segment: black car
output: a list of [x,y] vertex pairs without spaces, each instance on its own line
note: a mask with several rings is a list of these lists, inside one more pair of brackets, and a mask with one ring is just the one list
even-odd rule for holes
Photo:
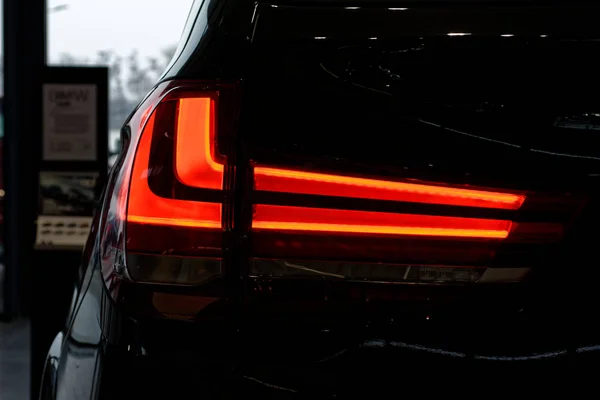
[[429,1],[303,0],[259,1],[196,0],[193,5],[179,48],[163,77],[123,126],[123,148],[112,170],[84,254],[68,320],[49,351],[42,383],[41,399],[202,398],[300,397],[315,398],[396,397],[417,390],[419,397],[436,390],[466,393],[485,383],[485,393],[522,384],[551,389],[570,380],[570,370],[592,371],[600,348],[598,321],[600,137],[595,130],[575,129],[555,121],[582,120],[600,112],[600,58],[600,7],[591,1]]

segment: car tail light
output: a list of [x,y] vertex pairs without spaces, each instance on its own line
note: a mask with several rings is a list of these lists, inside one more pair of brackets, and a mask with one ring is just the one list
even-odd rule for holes
[[569,194],[543,194],[528,192],[452,185],[430,182],[385,180],[258,164],[254,168],[254,182],[250,271],[257,276],[311,277],[384,281],[437,282],[505,282],[522,280],[529,269],[542,263],[557,247],[582,201],[580,197]]
[[113,181],[112,195],[105,213],[101,246],[103,269],[107,280],[117,272],[134,281],[194,285],[207,282],[223,273],[223,260],[232,243],[236,243],[237,262],[247,263],[249,275],[394,281],[445,282],[491,282],[520,280],[528,269],[540,263],[562,238],[582,199],[569,194],[547,194],[409,180],[397,180],[263,164],[243,161],[236,164],[249,170],[250,189],[244,196],[238,220],[233,220],[233,191],[243,186],[234,182],[234,134],[239,98],[236,85],[171,82],[161,85],[145,100],[126,125],[130,137]]
[[[134,114],[126,126],[130,134],[115,183],[112,198],[106,214],[102,241],[103,267],[106,277],[118,272],[133,280],[174,284],[196,284],[208,281],[221,274],[224,238],[232,226],[226,212],[231,206],[226,199],[227,177],[232,175],[226,166],[230,151],[228,133],[232,131],[232,116],[235,112],[235,85],[213,85],[185,82],[168,82],[157,87]],[[217,115],[217,106],[221,103],[234,105]],[[218,144],[214,133],[218,126],[222,140]]]
[[[276,265],[263,260],[277,259],[297,265],[305,265],[314,261],[360,262],[364,270],[364,263],[369,262],[373,271],[380,270],[377,263],[408,267],[429,271],[439,268],[453,268],[459,281],[466,276],[472,278],[482,274],[464,274],[465,268],[484,272],[487,267],[523,268],[535,266],[553,245],[560,241],[581,199],[570,195],[544,195],[516,191],[469,187],[460,187],[437,183],[372,179],[257,165],[254,169],[255,190],[254,201],[252,254],[255,258],[252,269],[257,273],[266,273],[265,267]],[[315,275],[331,272],[324,265],[317,263],[320,269],[308,268]],[[495,274],[495,281],[500,276],[522,277],[521,273]],[[298,274],[298,269],[284,268],[287,275]],[[344,278],[359,278],[353,271]],[[281,267],[268,273],[281,274]],[[385,273],[378,278],[388,279],[391,274]]]

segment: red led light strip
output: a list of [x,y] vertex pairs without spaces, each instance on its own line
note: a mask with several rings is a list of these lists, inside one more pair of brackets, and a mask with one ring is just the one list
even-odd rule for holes
[[[156,195],[151,190],[148,183],[150,153],[152,136],[155,120],[155,114],[152,114],[147,122],[140,140],[134,160],[129,193],[127,217],[127,221],[131,223],[171,226],[177,226],[199,228],[209,228],[216,229],[221,228],[221,213],[222,205],[218,203],[199,202],[164,198]],[[187,130],[188,124],[184,124],[183,133],[189,134]],[[198,132],[197,127],[194,131],[195,136]]]
[[[509,236],[511,221],[416,215],[264,205],[257,205],[252,225],[254,229],[426,236],[474,237],[503,239]],[[525,199],[525,195],[412,183],[378,180],[265,167],[255,167],[256,190],[383,200],[515,210],[520,208]],[[215,101],[207,97],[178,99],[178,109],[175,148],[175,172],[178,179],[188,186],[220,190],[223,186],[223,165],[215,160]],[[142,135],[134,166],[130,193],[128,221],[133,222],[211,228],[221,228],[221,204],[159,198],[151,192],[146,179],[152,129],[154,116],[151,116],[145,129],[151,134]]]
[[284,206],[256,205],[252,226],[256,229],[291,231],[303,231],[395,235],[459,237],[476,238],[503,239],[507,237],[513,224],[509,221],[467,218],[388,213]]
[[309,194],[317,194],[331,196],[423,203],[516,210],[520,208],[526,197],[522,195],[430,185],[369,179],[271,168],[257,167],[255,171],[256,190]]

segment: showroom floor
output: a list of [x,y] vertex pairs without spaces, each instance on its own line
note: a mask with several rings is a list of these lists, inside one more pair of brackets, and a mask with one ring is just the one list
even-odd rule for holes
[[30,381],[29,382],[30,368],[30,328],[28,320],[17,320],[9,323],[0,322],[0,399],[5,400],[16,400],[29,399]]

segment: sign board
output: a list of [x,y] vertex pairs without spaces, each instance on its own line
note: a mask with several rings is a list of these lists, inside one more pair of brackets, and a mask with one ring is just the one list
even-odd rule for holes
[[42,101],[42,144],[38,191],[38,212],[36,220],[36,231],[35,246],[36,250],[52,250],[55,257],[69,257],[68,253],[79,253],[86,244],[99,195],[106,178],[108,165],[108,69],[104,67],[46,67],[41,89]]
[[74,84],[44,83],[43,88],[43,161],[95,161],[97,152],[97,137],[98,133],[97,120],[97,112],[98,94],[96,84]]

